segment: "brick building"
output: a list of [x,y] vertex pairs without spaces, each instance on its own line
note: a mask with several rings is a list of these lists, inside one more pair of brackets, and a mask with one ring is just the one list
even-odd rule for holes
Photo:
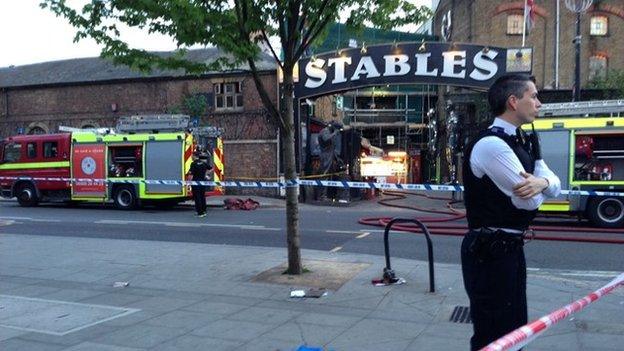
[[[114,126],[118,117],[143,114],[153,114],[184,110],[184,103],[193,97],[203,96],[208,106],[198,119],[199,124],[219,127],[224,130],[225,179],[250,178],[276,178],[279,174],[279,135],[277,125],[269,119],[247,67],[225,72],[211,72],[198,76],[188,76],[180,71],[154,71],[149,74],[141,74],[123,66],[117,66],[100,58],[82,58],[21,66],[0,68],[0,137],[16,134],[52,133],[58,131],[58,126],[85,128]],[[271,56],[263,56],[257,65],[261,72],[261,80],[271,94],[273,101],[277,100],[277,81],[276,66]],[[213,60],[223,54],[216,48],[188,51],[189,59],[201,61]]]
[[[434,34],[441,35],[443,24],[448,21],[443,18],[450,15],[451,22],[450,41],[475,43],[486,45],[508,47],[522,47],[522,37],[524,0],[440,0],[435,12],[432,26]],[[576,14],[567,9],[563,0],[535,0],[535,21],[530,33],[526,37],[526,47],[533,47],[533,73],[536,77],[540,89],[572,89],[574,83],[575,51],[573,40],[576,34]],[[596,77],[605,75],[609,69],[624,70],[624,2],[620,0],[594,0],[592,6],[582,15],[581,28],[581,87],[585,88],[588,82]],[[559,30],[557,35],[557,19],[559,19]]]

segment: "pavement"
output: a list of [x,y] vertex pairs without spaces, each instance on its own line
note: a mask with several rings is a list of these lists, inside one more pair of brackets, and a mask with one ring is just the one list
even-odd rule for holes
[[[393,258],[392,267],[406,284],[377,287],[371,284],[372,279],[380,277],[384,263],[384,256],[302,250],[304,265],[311,271],[296,279],[283,276],[266,280],[267,272],[278,272],[287,259],[285,248],[276,248],[148,241],[18,235],[10,234],[10,226],[0,227],[0,350],[130,351],[135,350],[220,350],[287,351],[300,349],[341,350],[468,350],[472,324],[450,321],[454,308],[468,305],[458,265],[435,263],[435,293],[429,293],[427,262]],[[525,349],[531,350],[621,350],[624,341],[624,289],[620,288],[551,328]],[[529,270],[528,291],[530,319],[535,319],[588,294],[611,280],[614,273],[553,271]],[[291,291],[324,284],[324,276],[327,280],[328,295],[317,298],[290,298]]]

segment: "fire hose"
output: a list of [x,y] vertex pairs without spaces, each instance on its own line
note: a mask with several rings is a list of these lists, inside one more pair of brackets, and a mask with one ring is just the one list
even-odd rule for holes
[[[438,224],[438,223],[455,221],[465,217],[465,213],[452,207],[452,204],[458,202],[447,198],[436,197],[432,197],[425,194],[417,194],[408,192],[392,191],[387,191],[383,194],[395,197],[390,199],[384,199],[377,201],[382,205],[414,210],[424,212],[448,215],[445,217],[415,217],[420,221],[426,223],[433,223],[427,225],[430,233],[434,235],[457,236],[464,236],[468,229],[467,225]],[[624,229],[602,228],[572,228],[568,226],[547,226],[535,225],[530,228],[535,232],[599,233],[610,234],[624,234]],[[415,206],[396,204],[391,202],[398,200],[405,199],[408,195],[423,196],[431,199],[448,201],[446,207],[450,210],[442,210],[426,209]],[[573,242],[596,243],[624,244],[624,239],[585,237],[553,236],[535,235],[532,240]],[[361,219],[357,222],[364,225],[384,227],[393,218],[387,217],[366,217]],[[408,224],[398,224],[392,227],[396,230],[414,233],[422,233],[420,227]]]

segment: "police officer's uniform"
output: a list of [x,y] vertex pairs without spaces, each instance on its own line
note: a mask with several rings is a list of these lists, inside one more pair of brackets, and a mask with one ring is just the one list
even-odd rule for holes
[[[552,196],[558,194],[560,186],[559,180],[548,168],[542,159],[536,162],[538,156],[524,138],[516,136],[516,128],[512,124],[497,118],[491,127],[480,134],[478,138],[468,145],[464,163],[463,172],[465,191],[464,195],[468,224],[470,229],[463,240],[461,249],[464,284],[470,300],[471,316],[474,327],[474,334],[471,340],[471,350],[477,350],[509,332],[527,323],[526,282],[526,266],[523,248],[523,234],[537,213],[537,209],[543,200],[543,195],[539,194],[531,199],[523,200],[512,195],[513,184],[519,176],[518,161],[525,172],[547,178],[550,187],[543,192]],[[473,155],[473,151],[478,141],[482,141],[480,150]],[[486,146],[488,153],[479,153]],[[492,152],[492,148],[500,149]]]

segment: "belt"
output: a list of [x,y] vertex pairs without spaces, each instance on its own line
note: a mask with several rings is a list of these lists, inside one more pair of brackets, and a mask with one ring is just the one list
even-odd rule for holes
[[487,227],[482,227],[469,230],[482,234],[486,236],[493,236],[497,234],[499,235],[503,234],[505,238],[513,240],[522,240],[528,242],[532,240],[535,236],[533,229],[527,229],[523,231],[516,229],[501,228]]

